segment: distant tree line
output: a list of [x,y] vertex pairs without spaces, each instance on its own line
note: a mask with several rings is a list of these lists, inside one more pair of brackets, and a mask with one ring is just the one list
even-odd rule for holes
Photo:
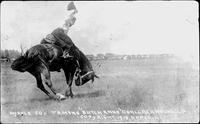
[[[162,58],[171,57],[174,55],[170,54],[145,54],[129,55],[121,55],[110,53],[106,53],[104,54],[100,53],[95,56],[96,55],[90,54],[86,55],[89,60],[126,60],[139,59],[156,58]],[[9,50],[5,49],[7,50],[1,50],[1,54],[0,61],[3,62],[9,62],[13,61],[22,54],[19,51],[15,50]]]
[[125,60],[140,59],[146,59],[155,58],[153,59],[158,58],[167,58],[175,56],[172,54],[144,54],[128,55],[120,55],[112,53],[107,53],[105,54],[98,54],[95,56],[91,54],[89,55],[85,55],[87,56],[89,60]]
[[20,52],[16,50],[9,50],[5,49],[7,50],[0,50],[1,54],[0,59],[1,63],[2,61],[5,62],[9,62],[14,60],[18,57],[20,56]]

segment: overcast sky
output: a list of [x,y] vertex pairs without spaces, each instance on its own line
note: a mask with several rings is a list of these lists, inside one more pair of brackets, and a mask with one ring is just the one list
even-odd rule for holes
[[[185,54],[193,54],[197,55],[199,48],[198,3],[194,1],[169,2],[157,2],[153,1],[149,2],[141,1],[143,2],[111,2],[96,1],[94,2],[83,2],[74,1],[75,5],[78,10],[76,16],[77,20],[70,30],[69,35],[77,46],[86,54],[93,54],[110,52],[120,54],[155,54],[160,53]],[[27,49],[34,45],[39,43],[47,34],[52,32],[56,28],[62,25],[68,13],[66,9],[68,2],[66,1],[42,1],[22,2],[18,1],[6,2],[5,1],[1,3],[1,49],[20,49],[20,43]]]

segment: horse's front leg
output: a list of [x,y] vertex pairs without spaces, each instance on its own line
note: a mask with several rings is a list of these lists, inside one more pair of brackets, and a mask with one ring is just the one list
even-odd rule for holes
[[47,67],[43,65],[42,69],[41,67],[41,72],[44,77],[44,81],[46,85],[47,85],[54,95],[55,97],[54,98],[58,100],[62,100],[65,99],[65,96],[59,93],[56,93],[56,91],[53,86],[50,76],[50,73]]
[[32,70],[34,69],[28,71],[28,72],[33,75],[36,79],[37,83],[37,87],[40,89],[46,94],[50,97],[50,93],[46,90],[42,83],[42,81],[41,77],[40,72],[39,72],[36,70]]

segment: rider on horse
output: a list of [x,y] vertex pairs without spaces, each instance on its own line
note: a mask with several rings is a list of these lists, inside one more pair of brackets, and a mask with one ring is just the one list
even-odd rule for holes
[[[76,18],[73,16],[78,12],[73,2],[70,2],[67,7],[67,10],[70,11],[71,11],[71,13],[65,21],[64,25],[61,27],[55,29],[52,33],[47,35],[43,40],[42,38],[41,44],[44,44],[49,43],[55,45],[56,45],[62,48],[63,52],[63,56],[61,56],[61,57],[65,58],[63,59],[74,58],[75,62],[76,67],[77,65],[76,73],[80,73],[81,72],[80,67],[80,63],[79,65],[78,59],[80,55],[79,54],[79,50],[74,44],[70,37],[69,37],[67,33],[68,33],[70,27],[75,24]],[[51,65],[51,63],[54,59],[55,58],[60,56],[54,56],[49,62]],[[73,54],[75,55],[69,55],[69,51],[72,49],[73,49]]]
[[[64,56],[62,57],[66,58],[70,57],[69,54],[68,55],[70,49],[74,47],[75,48],[76,48],[70,37],[69,37],[67,33],[68,33],[70,27],[75,24],[76,18],[73,16],[78,12],[73,2],[70,2],[67,7],[67,10],[71,11],[71,13],[65,21],[64,25],[61,27],[55,29],[52,33],[47,35],[43,40],[42,38],[41,44],[49,43],[52,44],[56,45],[62,48]],[[49,62],[51,63],[53,60],[53,59]]]

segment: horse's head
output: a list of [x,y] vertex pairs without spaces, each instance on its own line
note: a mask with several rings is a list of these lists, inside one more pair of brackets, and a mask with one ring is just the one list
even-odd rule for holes
[[25,72],[28,67],[28,63],[29,63],[27,59],[25,58],[27,57],[21,56],[19,57],[15,60],[13,62],[11,66],[12,69],[20,72]]
[[70,61],[73,66],[74,64],[74,68],[72,69],[74,73],[74,74],[71,75],[75,75],[75,82],[76,86],[80,86],[86,83],[91,80],[93,83],[94,79],[95,78],[99,78],[95,73],[93,70],[91,62],[90,62],[83,52],[78,49],[74,44],[69,51],[69,55],[72,55],[73,56],[71,61]]
[[90,71],[82,75],[80,74],[78,74],[76,80],[75,78],[75,82],[76,86],[80,86],[86,83],[91,80],[93,82],[94,82],[94,78],[99,78],[95,73],[94,71]]

